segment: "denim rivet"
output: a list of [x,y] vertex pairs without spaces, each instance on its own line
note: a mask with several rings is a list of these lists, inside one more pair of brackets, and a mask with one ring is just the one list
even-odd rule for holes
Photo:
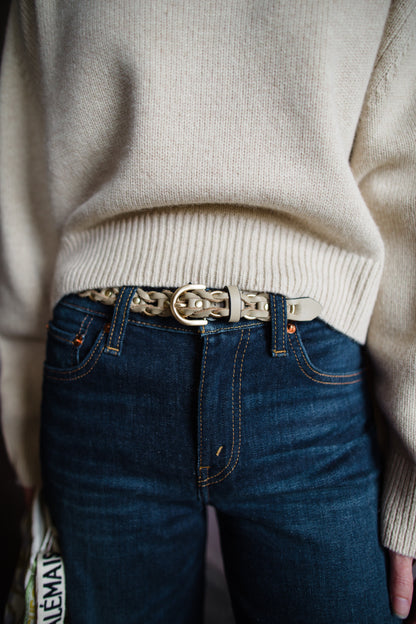
[[294,334],[296,331],[296,325],[295,325],[292,323],[288,323],[287,326],[287,333],[292,334]]

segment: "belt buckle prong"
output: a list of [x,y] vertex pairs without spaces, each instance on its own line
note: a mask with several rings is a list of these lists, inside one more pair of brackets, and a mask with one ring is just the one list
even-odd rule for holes
[[207,286],[199,284],[191,284],[191,283],[184,286],[178,288],[174,293],[170,302],[170,308],[173,316],[176,320],[185,325],[190,326],[202,326],[208,323],[207,319],[193,319],[187,318],[180,314],[177,307],[184,307],[183,303],[179,301],[179,297],[186,292],[194,290],[205,290]]

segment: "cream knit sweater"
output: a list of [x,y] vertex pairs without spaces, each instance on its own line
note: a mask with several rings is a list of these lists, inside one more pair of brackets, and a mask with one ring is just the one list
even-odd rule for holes
[[323,306],[322,319],[358,341],[367,343],[374,364],[376,397],[391,434],[383,508],[383,539],[388,548],[416,556],[416,0],[285,1],[271,0],[38,0],[19,0],[12,7],[2,66],[0,114],[1,297],[0,331],[1,335],[3,425],[8,451],[22,483],[31,484],[38,479],[38,434],[39,404],[46,323],[52,305],[64,294],[89,288],[129,284],[175,287],[191,281],[214,287],[236,284],[243,288],[316,298]]

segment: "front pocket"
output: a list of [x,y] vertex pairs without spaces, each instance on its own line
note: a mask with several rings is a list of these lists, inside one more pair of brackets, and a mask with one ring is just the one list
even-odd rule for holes
[[104,350],[107,328],[106,319],[102,316],[86,314],[81,311],[59,303],[54,312],[54,317],[50,322],[48,328],[46,355],[46,360],[44,368],[45,377],[51,379],[70,380],[88,374],[97,363]]
[[106,333],[103,329],[98,336],[91,350],[86,358],[82,360],[82,362],[76,366],[65,369],[54,367],[46,363],[44,369],[45,376],[49,379],[55,380],[70,381],[81,378],[89,374],[93,368],[94,368],[104,351],[105,345],[105,337]]
[[330,385],[347,385],[356,383],[360,381],[364,372],[363,353],[363,347],[347,336],[334,329],[319,319],[313,321],[297,324],[295,333],[288,333],[288,339],[292,353],[296,360],[299,368],[305,376],[315,382]]

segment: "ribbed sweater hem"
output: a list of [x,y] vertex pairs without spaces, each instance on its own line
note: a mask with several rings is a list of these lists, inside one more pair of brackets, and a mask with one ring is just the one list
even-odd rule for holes
[[416,471],[413,460],[400,454],[394,454],[389,463],[383,498],[382,517],[382,541],[384,546],[395,552],[409,556],[416,557]]
[[144,211],[106,222],[92,228],[66,234],[57,262],[52,299],[52,306],[64,295],[92,288],[127,285],[174,288],[190,282],[203,284],[210,288],[220,288],[228,284],[238,285],[242,289],[278,293],[291,297],[310,296],[321,303],[323,320],[360,343],[364,343],[380,280],[382,268],[381,263],[326,243],[278,221],[273,217],[259,216],[252,212],[200,206],[165,210]]

